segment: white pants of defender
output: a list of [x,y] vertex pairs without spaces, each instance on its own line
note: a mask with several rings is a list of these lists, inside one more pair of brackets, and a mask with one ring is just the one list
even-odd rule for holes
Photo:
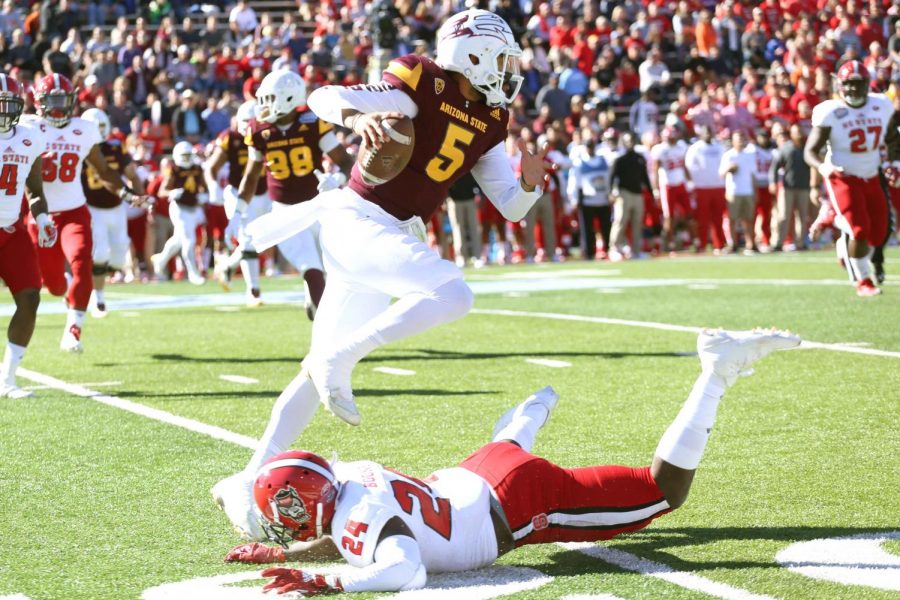
[[271,212],[274,204],[267,194],[261,194],[253,197],[248,204],[247,210],[243,214],[235,213],[231,219],[237,219],[237,237],[239,245],[246,250],[254,250],[246,231],[247,225],[259,217]]
[[88,206],[91,216],[91,232],[93,241],[92,260],[95,265],[108,265],[115,269],[124,269],[130,244],[127,227],[127,214],[125,205],[121,204],[113,208],[100,208]]
[[174,227],[174,236],[180,242],[181,254],[188,272],[199,272],[196,260],[195,250],[197,239],[197,228],[205,223],[205,216],[201,206],[183,206],[176,203],[170,203],[169,212]]
[[[323,261],[319,238],[319,225],[315,224],[277,245],[278,249],[286,259],[301,275],[310,269],[323,270]],[[291,206],[273,200],[271,210],[275,214],[286,209]],[[348,231],[346,243],[353,243],[348,237],[351,235]]]
[[311,353],[328,352],[332,344],[338,342],[387,309],[392,299],[415,293],[428,293],[453,280],[462,278],[462,272],[451,262],[443,259],[423,241],[426,229],[419,217],[401,221],[374,204],[363,199],[348,188],[333,192],[336,201],[321,211],[319,219],[319,238],[325,270],[328,275],[328,281],[313,323]]

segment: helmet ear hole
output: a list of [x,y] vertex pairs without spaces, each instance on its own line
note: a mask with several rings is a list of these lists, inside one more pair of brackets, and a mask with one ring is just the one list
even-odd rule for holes
[[468,56],[469,60],[471,61],[473,65],[477,65],[476,66],[480,64],[480,59],[475,55],[470,53]]

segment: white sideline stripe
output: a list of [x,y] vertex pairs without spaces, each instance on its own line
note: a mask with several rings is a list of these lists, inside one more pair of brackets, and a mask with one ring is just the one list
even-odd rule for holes
[[373,371],[391,375],[400,376],[411,376],[417,373],[413,370],[404,369],[386,366],[373,367]]
[[610,594],[602,593],[604,594],[581,594],[567,595],[562,597],[561,600],[624,600],[623,598]]
[[238,312],[241,310],[237,307],[233,306],[219,306],[215,308],[215,310],[221,312]]
[[689,572],[677,571],[667,565],[646,559],[620,550],[591,543],[559,543],[561,547],[571,550],[575,550],[627,570],[663,580],[681,587],[703,593],[726,600],[775,600],[770,596],[757,594],[700,576]]
[[[501,309],[481,309],[475,308],[470,311],[474,314],[495,315],[513,317],[538,318],[563,321],[584,322],[609,325],[616,325],[696,334],[705,328],[649,321],[643,321],[571,314],[521,311]],[[815,349],[894,358],[900,358],[900,352],[883,350],[857,346],[866,342],[854,342],[849,344],[835,343],[825,343],[803,340],[798,349]]]
[[[123,381],[108,381],[104,382],[96,382],[73,384],[76,385],[85,387],[89,386],[94,387],[108,387],[122,385]],[[36,385],[32,386],[26,386],[22,389],[35,391],[39,390],[54,389],[50,386],[46,385]],[[0,600],[2,600],[3,596],[0,596]]]
[[218,376],[222,380],[229,382],[243,384],[255,384],[259,383],[259,380],[249,377],[238,375],[222,374]]
[[563,368],[570,367],[573,365],[571,363],[564,361],[551,359],[537,358],[526,358],[525,362],[536,365],[544,366],[554,368]]
[[257,440],[231,431],[144,405],[119,398],[115,396],[105,395],[80,385],[68,383],[50,376],[20,367],[17,371],[17,375],[34,382],[77,396],[91,399],[100,403],[117,408],[161,422],[173,425],[220,440],[226,441],[252,450],[256,448]]
[[26,595],[22,594],[13,594],[11,595],[6,595],[0,596],[0,600],[31,600]]
[[129,318],[133,318],[140,317],[141,313],[140,312],[132,311],[124,311],[124,312],[117,313],[122,317]]

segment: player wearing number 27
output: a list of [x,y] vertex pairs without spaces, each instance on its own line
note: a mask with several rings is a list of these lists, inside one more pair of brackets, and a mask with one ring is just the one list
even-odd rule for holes
[[493,439],[454,468],[441,469],[422,481],[369,461],[329,463],[313,453],[293,451],[277,455],[261,467],[254,485],[255,501],[263,515],[266,534],[288,550],[256,544],[239,545],[226,556],[227,561],[263,563],[343,557],[353,568],[336,575],[325,575],[302,569],[275,568],[262,571],[263,577],[275,577],[264,589],[312,595],[343,592],[398,591],[423,587],[428,573],[482,568],[513,548],[531,544],[604,540],[641,528],[685,502],[725,391],[757,361],[776,350],[797,347],[800,338],[777,330],[737,332],[705,331],[698,335],[697,348],[702,370],[681,411],[659,441],[651,466],[639,468],[605,465],[565,469],[530,452],[538,432],[556,406],[557,397],[550,386],[539,391],[503,415],[494,427]]
[[[81,179],[84,160],[93,167],[108,190],[126,201],[138,202],[143,200],[124,184],[119,174],[109,167],[100,148],[102,137],[96,124],[72,115],[76,100],[75,88],[67,78],[58,74],[49,74],[36,84],[34,95],[38,113],[46,130],[47,150],[42,159],[42,177],[51,217],[59,230],[59,244],[48,248],[38,247],[38,255],[43,282],[52,295],[65,296],[69,312],[60,346],[64,351],[81,352],[83,348],[81,340],[84,317],[92,293],[92,241],[91,220]],[[33,241],[38,242],[38,227],[32,222],[29,227]],[[65,262],[70,264],[72,276],[70,283],[66,279]]]
[[[872,280],[870,257],[872,250],[883,243],[888,227],[888,204],[879,179],[882,146],[886,146],[889,161],[900,159],[900,121],[891,100],[883,94],[869,93],[869,76],[865,66],[860,61],[852,60],[844,63],[838,70],[835,81],[840,98],[825,101],[815,107],[812,117],[813,129],[808,139],[805,151],[806,162],[822,176],[832,205],[836,211],[835,224],[844,234],[838,242],[838,252],[846,261],[860,296],[872,296],[882,293]],[[824,161],[819,154],[827,144]]]
[[407,168],[386,184],[367,185],[355,164],[348,187],[320,195],[323,207],[318,216],[322,251],[328,282],[314,321],[311,348],[302,369],[277,400],[269,424],[245,470],[215,485],[212,493],[233,524],[246,538],[260,538],[250,494],[253,476],[266,459],[288,448],[314,416],[319,401],[340,418],[356,426],[361,420],[351,390],[351,373],[358,361],[376,348],[462,317],[471,309],[473,296],[454,263],[442,259],[424,243],[424,223],[447,197],[449,186],[470,169],[481,188],[507,219],[521,220],[541,194],[546,149],[531,155],[520,140],[522,179],[516,179],[505,151],[508,115],[505,105],[514,100],[523,79],[518,74],[519,48],[508,25],[497,15],[481,10],[469,10],[452,16],[437,33],[437,62],[422,56],[405,56],[391,62],[380,85],[352,87],[325,86],[310,94],[308,105],[319,118],[354,129],[371,146],[379,147],[388,136],[381,124],[384,117],[411,117],[415,131],[415,148]]

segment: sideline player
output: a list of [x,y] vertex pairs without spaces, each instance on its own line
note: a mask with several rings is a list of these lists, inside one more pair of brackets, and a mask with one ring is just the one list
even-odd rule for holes
[[[886,146],[889,161],[900,159],[900,122],[889,98],[882,94],[869,93],[869,73],[860,61],[846,61],[837,71],[836,82],[840,99],[827,100],[813,108],[812,128],[804,153],[805,161],[823,177],[829,198],[836,212],[835,225],[850,238],[846,245],[847,265],[859,296],[868,297],[883,293],[872,280],[870,258],[873,247],[879,245],[881,237],[888,227],[888,205],[879,177],[882,145]],[[819,155],[827,147],[824,161]]]
[[[252,539],[260,536],[250,494],[255,473],[266,459],[287,449],[313,417],[320,401],[332,412],[354,426],[361,421],[351,390],[351,375],[357,361],[377,348],[465,316],[473,304],[473,295],[455,264],[441,258],[424,243],[424,221],[445,201],[450,184],[470,170],[484,193],[508,220],[521,220],[540,196],[546,148],[532,155],[520,139],[521,179],[514,174],[505,150],[508,116],[505,106],[514,100],[522,83],[517,64],[521,51],[504,19],[488,11],[473,9],[452,16],[437,33],[437,62],[420,55],[407,55],[391,62],[380,85],[349,87],[329,86],[316,90],[310,97],[309,107],[324,120],[345,125],[376,146],[388,137],[381,124],[386,116],[408,116],[414,121],[416,145],[409,165],[393,180],[375,187],[364,183],[355,165],[349,186],[329,194],[318,214],[322,250],[329,281],[314,322],[311,348],[300,372],[277,399],[266,430],[245,470],[219,482],[211,491],[235,527]],[[259,94],[262,110],[276,98]]]
[[663,227],[667,251],[672,252],[678,250],[674,240],[676,229],[685,228],[694,240],[691,199],[686,186],[685,157],[688,147],[684,141],[678,138],[678,134],[674,127],[665,127],[662,132],[662,141],[650,150],[651,182],[655,184],[654,194],[660,201],[664,218]]
[[15,79],[0,73],[0,143],[4,149],[0,157],[0,188],[7,199],[0,203],[0,275],[13,297],[16,307],[7,329],[8,339],[0,372],[0,397],[21,398],[31,396],[32,392],[19,388],[16,382],[16,371],[23,358],[34,331],[40,298],[41,280],[37,255],[21,215],[21,199],[27,188],[31,213],[36,224],[39,247],[50,247],[56,243],[57,231],[48,214],[47,202],[44,198],[40,158],[46,146],[47,135],[37,122],[19,123],[24,107],[21,86]]
[[[51,216],[59,231],[59,244],[52,247],[38,247],[38,255],[43,282],[52,295],[66,296],[68,314],[60,348],[69,352],[83,352],[82,329],[92,290],[92,254],[91,216],[86,204],[86,198],[81,179],[83,164],[87,163],[94,168],[106,189],[126,202],[141,202],[145,200],[123,183],[118,173],[109,167],[101,150],[102,139],[96,125],[72,114],[76,101],[76,94],[72,84],[64,75],[50,74],[42,78],[35,87],[34,97],[39,117],[46,123],[47,150],[42,159],[42,175],[46,197]],[[34,242],[38,243],[38,226],[32,221],[28,230]],[[67,261],[71,270],[71,283],[67,279],[65,265]]]
[[172,153],[172,163],[169,169],[164,175],[158,194],[169,201],[169,214],[174,227],[174,233],[166,242],[162,251],[150,257],[155,275],[160,276],[169,261],[180,251],[189,282],[194,285],[202,285],[206,282],[197,265],[197,228],[204,223],[204,215],[201,205],[206,199],[206,185],[201,168],[197,162],[193,146],[189,142],[183,141],[176,144]]
[[[124,270],[131,241],[128,232],[128,219],[125,205],[119,196],[109,191],[97,171],[90,164],[86,164],[81,177],[82,183],[91,217],[93,276],[93,317],[102,318],[107,315],[104,291],[107,274]],[[143,184],[137,175],[134,165],[118,140],[109,138],[111,128],[109,118],[101,109],[91,108],[82,113],[81,118],[96,125],[103,141],[98,145],[110,169],[126,179],[136,193],[143,194]]]
[[[272,214],[277,215],[289,207],[313,199],[318,193],[337,188],[347,181],[343,173],[322,174],[318,170],[324,155],[343,169],[349,169],[351,159],[335,135],[333,125],[321,119],[307,107],[306,83],[297,73],[283,69],[267,74],[257,91],[257,116],[248,123],[244,142],[248,149],[248,161],[236,194],[233,187],[226,188],[226,202],[237,204],[241,212],[246,212],[258,189],[258,183],[265,165],[267,190],[272,203]],[[312,321],[325,288],[325,275],[319,248],[317,227],[300,232],[277,245],[281,253],[298,271],[304,279],[307,315]]]
[[776,350],[797,347],[799,337],[775,330],[738,332],[706,331],[696,341],[702,371],[680,412],[659,441],[651,466],[640,468],[610,465],[565,469],[530,453],[537,434],[556,405],[557,397],[551,387],[542,389],[502,416],[494,428],[493,439],[456,467],[437,471],[423,481],[367,461],[330,463],[313,453],[293,451],[277,455],[262,466],[255,481],[254,494],[268,538],[288,549],[246,543],[229,552],[225,561],[267,563],[329,556],[345,559],[353,568],[340,577],[296,569],[278,568],[264,570],[261,576],[276,578],[263,589],[308,594],[368,591],[397,591],[424,587],[428,573],[468,570],[488,566],[504,553],[529,544],[604,540],[646,527],[650,522],[684,504],[705,449],[721,398],[729,387],[757,361]]
[[[239,265],[246,285],[247,302],[248,306],[258,306],[261,302],[260,287],[260,262],[258,253],[250,245],[246,233],[246,225],[258,217],[269,212],[272,207],[272,200],[267,196],[266,178],[260,177],[250,200],[241,212],[233,203],[226,202],[225,209],[229,220],[238,219],[237,234],[238,246],[227,258],[216,265],[216,278],[226,291],[230,291],[233,270]],[[203,165],[208,188],[212,190],[214,185],[218,185],[218,175],[223,166],[228,168],[228,185],[238,190],[248,161],[248,147],[244,141],[250,120],[256,117],[256,101],[246,101],[238,109],[233,127],[221,133],[216,140],[212,154]]]

